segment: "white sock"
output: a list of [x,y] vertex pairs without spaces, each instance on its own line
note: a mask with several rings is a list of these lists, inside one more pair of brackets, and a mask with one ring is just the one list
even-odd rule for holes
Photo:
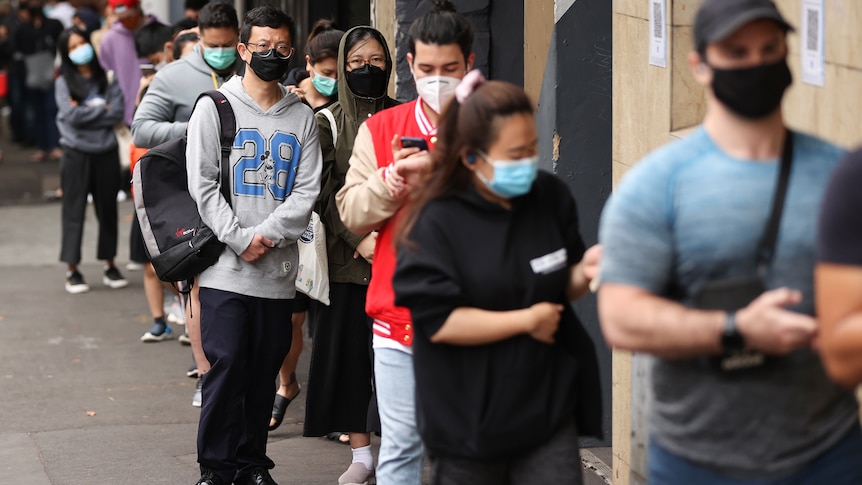
[[352,463],[360,462],[365,465],[366,469],[370,471],[374,469],[372,452],[371,450],[371,446],[367,444],[367,446],[356,448],[351,449],[353,457]]

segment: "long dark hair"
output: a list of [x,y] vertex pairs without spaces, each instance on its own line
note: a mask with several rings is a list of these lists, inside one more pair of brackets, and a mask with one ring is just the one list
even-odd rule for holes
[[[60,73],[68,86],[70,94],[73,100],[80,103],[86,100],[90,93],[88,82],[80,73],[77,66],[70,60],[68,46],[69,40],[72,35],[78,35],[84,38],[86,43],[90,44],[90,38],[88,33],[76,27],[71,27],[60,34],[57,41],[58,45],[58,49],[61,59]],[[97,83],[99,94],[105,95],[108,83],[106,74],[95,55],[88,65],[91,73],[91,79]]]
[[339,43],[345,32],[339,29],[333,21],[328,19],[319,19],[312,27],[307,39],[305,52],[309,57],[309,61],[312,65],[330,58],[337,59]]
[[461,192],[471,183],[471,172],[464,164],[464,160],[481,150],[487,152],[489,148],[498,138],[500,119],[517,114],[533,114],[533,105],[523,89],[508,82],[496,81],[486,81],[477,87],[462,105],[454,98],[447,106],[441,115],[438,127],[438,140],[431,154],[432,168],[423,181],[415,186],[408,202],[402,222],[397,231],[395,240],[404,244],[422,208],[431,200]]

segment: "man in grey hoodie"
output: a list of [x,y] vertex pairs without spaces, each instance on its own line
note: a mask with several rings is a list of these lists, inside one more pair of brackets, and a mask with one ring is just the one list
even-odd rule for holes
[[[214,103],[209,98],[200,99],[189,122],[187,155],[189,192],[196,202],[203,220],[227,246],[217,263],[199,275],[202,346],[212,367],[203,379],[203,401],[198,434],[198,460],[202,469],[198,485],[224,485],[235,484],[275,485],[268,471],[275,465],[266,455],[268,426],[273,400],[272,384],[291,343],[291,326],[287,317],[292,312],[298,256],[296,241],[306,228],[320,187],[321,155],[313,112],[279,83],[289,65],[295,28],[289,16],[270,5],[249,10],[240,31],[239,56],[248,66],[243,76],[230,79],[221,88],[235,112],[237,129],[229,161],[229,178],[220,182],[219,120]],[[221,195],[219,183],[229,183],[230,205]]]

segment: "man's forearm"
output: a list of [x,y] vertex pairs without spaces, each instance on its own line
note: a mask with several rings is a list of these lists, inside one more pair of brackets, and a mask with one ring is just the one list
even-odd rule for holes
[[727,317],[726,312],[691,309],[633,286],[609,283],[601,285],[598,295],[599,312],[603,333],[609,345],[616,349],[643,352],[665,358],[678,359],[721,354],[721,336]]

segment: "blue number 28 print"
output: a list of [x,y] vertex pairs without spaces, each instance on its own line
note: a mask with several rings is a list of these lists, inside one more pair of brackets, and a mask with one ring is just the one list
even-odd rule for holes
[[294,182],[301,152],[301,147],[295,135],[279,131],[275,132],[267,141],[258,129],[240,129],[234,140],[233,148],[242,149],[244,153],[234,167],[234,190],[237,195],[264,197],[268,191],[275,200],[283,201],[291,192]]

